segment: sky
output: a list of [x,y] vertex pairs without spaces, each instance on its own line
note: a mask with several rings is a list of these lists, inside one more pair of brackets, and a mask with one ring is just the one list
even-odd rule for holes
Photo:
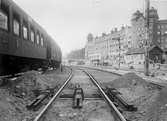
[[[78,49],[85,47],[87,40],[87,34],[91,33],[95,36],[101,36],[101,33],[106,32],[104,33],[109,33],[113,28],[117,27],[119,28],[124,25],[130,25],[130,20],[133,13],[137,10],[144,11],[145,6],[144,4],[144,0],[46,0],[13,0],[27,13],[38,23],[47,31],[58,44],[61,48],[64,56],[73,50]],[[167,0],[151,0],[151,5],[158,9],[158,12],[161,19],[167,19],[167,14],[165,14],[167,10]]]

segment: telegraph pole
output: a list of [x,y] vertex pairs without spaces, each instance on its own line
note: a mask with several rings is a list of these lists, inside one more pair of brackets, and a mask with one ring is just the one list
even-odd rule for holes
[[149,54],[148,50],[149,44],[149,38],[150,40],[149,35],[149,16],[150,4],[150,0],[145,0],[146,4],[146,11],[144,12],[146,12],[145,16],[146,20],[146,27],[147,33],[145,45],[145,60],[144,67],[145,75],[148,76],[149,76]]

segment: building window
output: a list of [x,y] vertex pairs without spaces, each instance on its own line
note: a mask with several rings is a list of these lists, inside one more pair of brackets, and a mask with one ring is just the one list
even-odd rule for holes
[[42,36],[41,39],[41,46],[44,46],[44,40]]
[[15,19],[13,21],[13,30],[14,34],[19,35],[20,29],[19,21]]
[[161,28],[162,29],[165,27],[162,25]]
[[141,59],[143,59],[143,55],[141,53]]
[[39,34],[37,34],[36,39],[37,44],[39,44],[40,38]]
[[6,14],[4,12],[0,11],[0,28],[5,29],[3,30],[8,30],[8,18]]
[[23,26],[23,37],[24,39],[28,39],[28,29],[24,24]]
[[31,41],[34,42],[35,40],[35,34],[33,30],[31,30]]

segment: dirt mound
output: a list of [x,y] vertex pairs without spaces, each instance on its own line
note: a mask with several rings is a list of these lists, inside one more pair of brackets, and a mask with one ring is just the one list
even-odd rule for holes
[[143,79],[135,74],[136,73],[128,73],[124,75],[119,78],[118,78],[110,83],[110,86],[117,88],[127,88],[133,86],[140,85],[147,86],[148,83]]
[[33,117],[37,115],[39,112],[40,111],[33,112],[35,111],[27,110],[26,105],[30,103],[37,95],[36,94],[38,90],[38,94],[39,93],[46,90],[46,89],[54,87],[60,83],[61,84],[63,83],[68,76],[68,70],[63,69],[63,72],[60,72],[58,69],[54,71],[51,71],[47,74],[40,74],[39,72],[35,71],[30,71],[25,73],[21,76],[16,79],[7,80],[9,81],[4,85],[0,87],[0,121],[32,121]]
[[[34,112],[34,114],[30,112],[29,113],[26,109],[24,100],[20,98],[16,98],[15,96],[11,95],[11,92],[7,89],[0,89],[0,121],[22,121],[26,119],[31,119],[32,115],[36,115]],[[29,117],[26,116],[29,115]]]
[[148,110],[147,117],[146,121],[167,121],[167,88],[165,88],[161,90],[155,100],[152,104]]
[[[134,112],[132,112],[124,111],[123,114],[127,119],[134,121],[140,120],[141,121],[145,121],[146,116],[147,111],[148,109],[155,99],[157,95],[159,90],[158,89],[156,86],[156,85],[151,84],[145,80],[134,73],[128,73],[124,75],[107,84],[108,87],[113,87],[117,89],[122,95],[123,96],[125,101],[130,104],[134,105],[138,110]],[[151,110],[155,110],[154,108]],[[150,120],[146,120],[147,121],[149,121]],[[151,119],[150,121],[153,121]],[[159,120],[154,120],[157,121]]]
[[51,86],[44,81],[46,80],[41,80],[40,78],[42,75],[35,71],[30,71],[32,72],[28,72],[24,74],[15,81],[13,85],[12,83],[12,92],[15,93],[15,94],[17,97],[28,98],[28,100],[30,100],[34,98],[35,96],[35,94],[37,91],[49,89],[48,88]]

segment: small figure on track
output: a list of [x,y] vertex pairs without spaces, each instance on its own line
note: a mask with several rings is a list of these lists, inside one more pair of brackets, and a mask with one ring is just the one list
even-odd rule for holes
[[77,84],[75,90],[74,89],[73,100],[73,108],[82,108],[83,104],[84,96],[83,89],[79,86],[81,85]]

